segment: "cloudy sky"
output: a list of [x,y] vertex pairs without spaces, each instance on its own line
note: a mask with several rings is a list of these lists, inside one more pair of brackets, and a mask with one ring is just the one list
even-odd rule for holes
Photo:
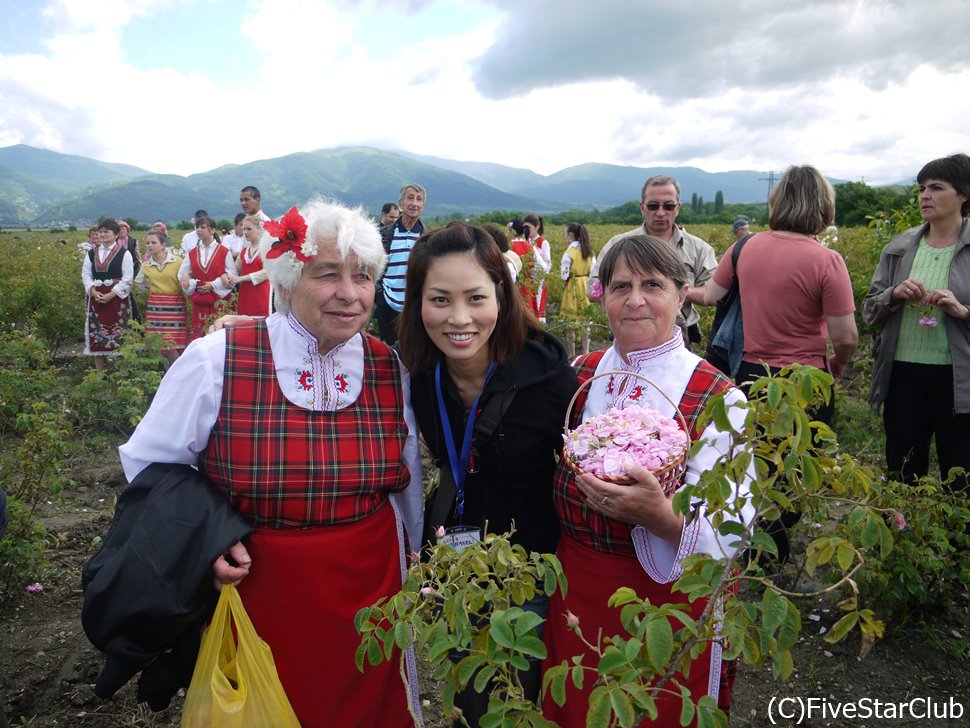
[[545,175],[586,161],[641,166],[696,166],[708,171],[781,170],[791,163],[813,163],[829,176],[878,183],[910,178],[926,160],[958,151],[970,152],[970,3],[966,0],[742,1],[567,0],[0,0],[0,146],[21,143],[180,175],[295,152],[357,144],[528,168]]

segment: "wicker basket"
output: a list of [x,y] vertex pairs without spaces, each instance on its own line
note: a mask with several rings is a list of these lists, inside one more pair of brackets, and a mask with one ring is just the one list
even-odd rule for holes
[[[686,421],[676,405],[663,390],[647,377],[636,372],[622,371],[617,370],[604,372],[591,377],[578,387],[570,401],[566,411],[564,426],[564,432],[567,438],[570,433],[569,424],[573,407],[581,391],[597,379],[614,375],[638,377],[646,382],[656,390],[672,407],[683,431],[689,433]],[[690,445],[689,435],[682,451],[663,466],[653,471],[666,495],[673,493],[679,487],[685,468]],[[565,441],[562,450],[562,457],[569,468],[577,475],[585,472],[571,459]],[[630,485],[636,483],[634,479],[628,477],[616,478],[596,476],[607,482],[622,485]]]

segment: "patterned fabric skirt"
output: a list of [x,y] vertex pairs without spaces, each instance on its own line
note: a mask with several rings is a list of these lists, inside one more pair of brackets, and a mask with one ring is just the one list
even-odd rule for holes
[[186,300],[181,294],[152,293],[148,296],[145,326],[146,333],[152,333],[159,334],[170,346],[163,351],[181,350],[185,348],[188,342],[188,322]]
[[99,303],[88,295],[84,335],[85,335],[85,345],[84,354],[98,356],[116,353],[129,326],[132,316],[131,299],[116,297],[106,303]]

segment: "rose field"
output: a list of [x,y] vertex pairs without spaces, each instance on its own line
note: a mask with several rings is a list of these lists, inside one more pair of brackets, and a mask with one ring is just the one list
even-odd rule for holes
[[[859,319],[860,345],[845,378],[837,384],[837,416],[821,452],[791,434],[793,422],[808,425],[804,406],[832,381],[825,373],[801,370],[789,381],[765,380],[748,413],[762,434],[737,439],[737,452],[776,458],[779,471],[764,481],[765,515],[774,517],[789,499],[805,514],[794,530],[795,552],[783,569],[762,569],[755,555],[727,565],[700,559],[685,568],[682,589],[700,595],[719,593],[725,578],[737,584],[739,593],[723,616],[730,655],[741,658],[729,725],[881,726],[970,725],[970,506],[930,477],[918,487],[906,487],[883,477],[882,419],[867,406],[871,334]],[[182,696],[158,714],[136,703],[133,683],[106,702],[91,690],[104,660],[81,629],[81,567],[100,548],[125,483],[117,453],[146,410],[162,376],[159,340],[134,331],[102,379],[83,353],[84,298],[80,278],[82,232],[1,231],[0,242],[0,483],[10,499],[7,535],[0,543],[0,709],[11,726],[178,726]],[[461,559],[437,549],[429,563],[416,566],[395,604],[361,617],[364,668],[414,636],[420,659],[422,709],[427,726],[446,726],[456,683],[489,675],[498,686],[493,725],[544,725],[521,701],[511,665],[538,650],[516,608],[522,594],[555,587],[554,563],[535,564],[497,536]],[[585,677],[600,686],[589,706],[589,726],[628,725],[652,705],[651,680],[671,686],[672,665],[710,635],[711,623],[669,628],[667,616],[629,593],[616,598],[636,629],[611,641],[590,634]],[[846,259],[859,309],[886,237],[870,228],[844,228],[830,245]],[[553,244],[548,330],[561,339],[572,324],[557,316],[562,287],[557,266],[565,246],[562,227],[549,225],[545,235]],[[480,633],[482,651],[460,669],[447,656],[469,627],[460,618],[469,603],[489,616]],[[717,504],[719,490],[732,483],[732,464],[725,462],[695,493]],[[729,226],[693,225],[688,230],[712,243],[720,259],[732,239]],[[589,306],[594,348],[606,347],[608,330],[602,310]],[[707,706],[684,706],[683,718],[704,726],[724,724]],[[589,228],[595,250],[628,225],[597,225]],[[758,529],[740,537],[751,555],[770,548]],[[565,680],[579,677],[577,668],[550,673],[547,688],[555,694]],[[422,598],[431,583],[445,607],[424,608]],[[493,585],[482,594],[469,589],[472,581]],[[702,330],[708,330],[713,310],[702,309]]]

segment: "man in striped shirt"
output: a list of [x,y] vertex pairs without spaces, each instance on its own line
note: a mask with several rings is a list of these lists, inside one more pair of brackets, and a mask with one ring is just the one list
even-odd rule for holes
[[381,229],[382,242],[388,255],[387,265],[382,281],[382,289],[377,293],[376,312],[381,340],[392,346],[397,340],[397,319],[403,308],[405,289],[405,278],[409,256],[413,245],[426,228],[419,218],[425,207],[426,191],[420,184],[410,183],[402,188],[399,202],[400,216],[395,223],[388,224]]

